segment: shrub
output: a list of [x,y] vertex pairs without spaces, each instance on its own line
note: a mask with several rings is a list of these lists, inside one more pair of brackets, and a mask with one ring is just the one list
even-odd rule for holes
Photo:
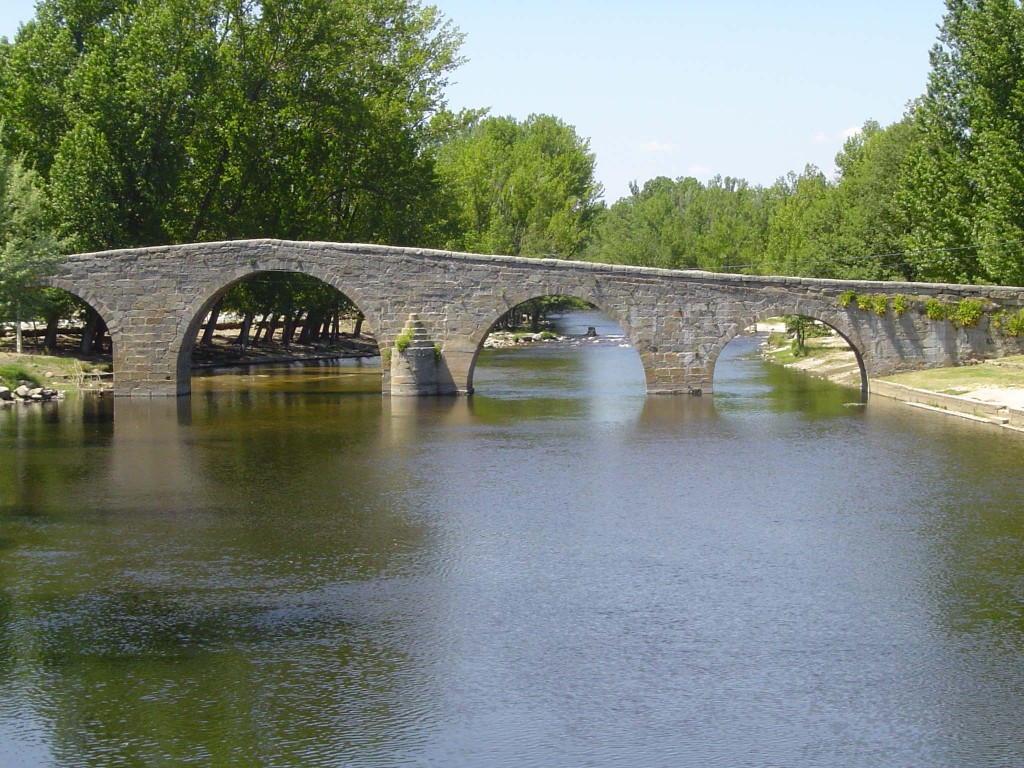
[[405,351],[411,343],[413,339],[412,333],[405,332],[396,338],[395,343],[395,347],[399,353],[404,353]]
[[840,294],[840,303],[843,308],[848,308],[855,300],[857,296],[855,291],[851,290],[847,290]]
[[1005,333],[1013,337],[1024,335],[1024,309],[1020,309],[1016,314],[1011,314],[1006,316],[1004,327]]
[[872,298],[873,309],[876,315],[880,317],[884,317],[887,311],[887,305],[888,299],[886,295],[882,294],[877,294]]
[[901,294],[897,294],[893,296],[893,309],[897,317],[901,317],[907,309],[907,300],[905,295]]
[[981,318],[983,313],[983,305],[981,300],[977,299],[968,299],[966,298],[961,300],[952,314],[951,319],[957,324],[964,327],[971,327],[977,325]]
[[873,296],[866,294],[856,296],[856,303],[859,309],[863,311],[870,311],[873,306]]
[[937,299],[931,298],[925,302],[925,313],[928,318],[934,321],[939,321],[947,318],[948,314],[948,307]]

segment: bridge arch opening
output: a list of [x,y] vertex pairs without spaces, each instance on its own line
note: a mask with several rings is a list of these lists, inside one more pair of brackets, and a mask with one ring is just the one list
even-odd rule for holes
[[0,350],[4,351],[66,358],[70,363],[58,375],[77,378],[83,388],[112,382],[117,329],[108,325],[107,318],[88,297],[57,286],[49,286],[31,290],[24,294],[20,306],[0,323]]
[[646,377],[641,359],[622,324],[609,312],[589,301],[569,294],[548,294],[523,300],[497,317],[477,343],[468,379],[469,391],[489,395],[501,391],[512,397],[559,395],[582,392],[598,394],[643,394],[646,390]]
[[790,313],[776,309],[736,322],[711,352],[709,366],[715,392],[722,389],[722,376],[716,376],[719,361],[727,347],[736,339],[746,340],[743,354],[758,354],[774,364],[790,367],[811,376],[829,380],[839,385],[859,389],[861,401],[866,402],[868,393],[868,377],[863,355],[847,333],[836,324],[806,314]]
[[[380,392],[380,354],[375,335],[362,311],[348,295],[326,281],[308,274],[283,271],[262,271],[248,274],[223,286],[206,299],[195,313],[184,335],[178,358],[179,385],[194,375],[206,377],[223,373],[243,371],[259,365],[299,368],[330,366],[331,374],[348,379],[345,390]],[[244,386],[277,385],[281,382],[260,382],[258,378],[273,378],[268,375],[247,378]]]

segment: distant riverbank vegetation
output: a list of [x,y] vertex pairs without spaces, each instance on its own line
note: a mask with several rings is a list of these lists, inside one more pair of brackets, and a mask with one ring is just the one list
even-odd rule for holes
[[[947,0],[925,94],[913,94],[904,118],[888,127],[868,120],[840,151],[834,179],[812,166],[782,175],[772,186],[752,185],[739,178],[657,178],[631,185],[631,195],[608,204],[595,177],[596,157],[577,128],[550,114],[503,118],[478,109],[452,113],[444,101],[448,80],[461,63],[458,23],[413,0],[108,0],[42,0],[14,39],[0,44],[0,321],[96,322],[87,308],[37,290],[62,253],[167,243],[259,237],[378,243],[712,271],[850,278],[1024,284],[1024,10],[1014,0]],[[225,298],[238,315],[314,314],[320,333],[337,333],[339,315],[359,312],[302,284],[289,299],[269,301],[254,284]]]

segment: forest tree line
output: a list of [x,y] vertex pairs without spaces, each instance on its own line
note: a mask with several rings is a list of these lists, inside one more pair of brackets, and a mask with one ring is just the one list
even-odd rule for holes
[[[46,318],[81,311],[53,292],[31,291],[61,253],[158,244],[256,237],[377,243],[755,274],[1024,284],[1024,12],[1015,0],[947,0],[926,91],[911,102],[903,119],[887,127],[870,120],[839,152],[834,179],[811,165],[766,187],[730,178],[653,178],[606,206],[588,141],[556,116],[500,117],[476,109],[453,114],[444,103],[448,78],[460,64],[461,33],[433,7],[405,0],[42,0],[13,40],[0,42],[0,320]],[[320,333],[336,331],[339,306],[304,286],[288,292],[280,285],[239,287],[224,303],[239,314],[261,301],[261,318],[319,315]]]

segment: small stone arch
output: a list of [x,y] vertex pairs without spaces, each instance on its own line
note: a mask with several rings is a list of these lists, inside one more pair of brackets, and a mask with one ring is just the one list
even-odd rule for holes
[[724,328],[724,332],[708,353],[708,377],[713,381],[715,368],[720,354],[729,343],[751,326],[768,319],[785,315],[799,315],[823,323],[837,332],[853,351],[860,371],[861,379],[861,397],[865,402],[868,396],[869,382],[869,371],[864,354],[855,339],[858,335],[855,328],[843,314],[821,311],[814,307],[802,306],[771,305],[732,320]]
[[72,281],[58,278],[51,278],[47,283],[49,287],[60,289],[79,299],[91,307],[100,317],[106,326],[111,337],[112,343],[116,344],[116,338],[120,336],[122,330],[120,322],[120,314],[108,305],[102,296],[97,293],[89,286]]
[[212,283],[186,306],[183,317],[190,318],[178,340],[176,371],[178,393],[187,393],[190,388],[193,349],[204,319],[218,301],[230,290],[236,286],[261,275],[272,274],[299,274],[312,277],[345,295],[364,313],[364,328],[377,339],[376,323],[370,313],[366,312],[358,290],[343,290],[339,285],[340,281],[335,275],[315,269],[302,268],[297,264],[295,268],[279,268],[267,269],[239,268]]
[[640,354],[634,330],[626,313],[618,311],[615,305],[604,298],[596,295],[594,291],[583,289],[579,286],[551,286],[542,291],[531,291],[501,292],[501,302],[492,309],[486,325],[482,323],[470,337],[470,345],[473,351],[466,376],[466,393],[472,393],[475,368],[485,340],[503,316],[513,309],[531,300],[557,296],[563,296],[587,302],[604,314],[619,326],[638,355],[644,370],[646,381],[650,380],[647,363]]
[[106,328],[110,340],[111,352],[111,367],[113,379],[115,386],[124,368],[122,336],[123,330],[120,313],[108,305],[104,298],[89,286],[59,278],[52,278],[47,281],[48,287],[61,290],[83,302],[96,313]]

